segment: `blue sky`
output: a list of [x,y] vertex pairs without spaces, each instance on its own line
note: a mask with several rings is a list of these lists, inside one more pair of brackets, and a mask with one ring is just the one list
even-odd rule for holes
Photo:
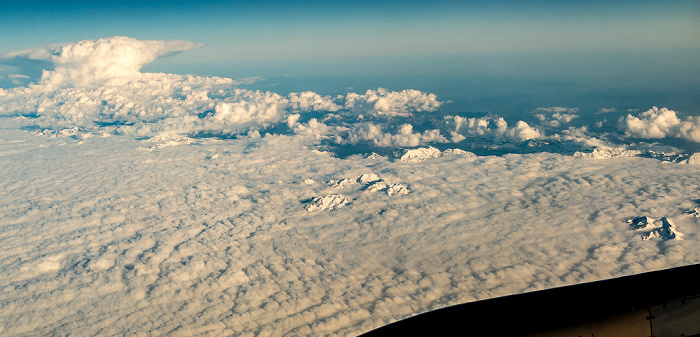
[[641,52],[650,49],[698,48],[700,37],[700,1],[681,1],[668,2],[624,1],[607,2],[589,1],[582,3],[546,1],[531,1],[526,4],[515,1],[385,1],[378,4],[368,1],[351,2],[297,1],[258,1],[249,3],[214,1],[177,1],[159,2],[115,1],[95,4],[87,1],[35,2],[22,2],[3,4],[1,49],[18,49],[44,44],[122,35],[143,39],[178,39],[202,42],[208,45],[193,56],[182,55],[181,62],[248,62],[254,60],[265,62],[281,62],[309,59],[346,59],[366,57],[504,54],[509,53],[552,53]]
[[143,70],[234,77],[260,76],[275,79],[286,75],[309,78],[360,78],[381,77],[394,79],[416,77],[408,86],[421,86],[420,78],[447,76],[466,78],[488,78],[490,84],[517,79],[525,81],[574,81],[599,86],[627,87],[652,82],[673,82],[671,86],[696,87],[700,71],[700,0],[674,1],[589,1],[577,3],[566,1],[387,1],[380,2],[276,1],[239,2],[235,1],[114,1],[102,3],[83,1],[39,1],[4,4],[0,16],[0,52],[42,45],[121,35],[142,39],[166,40],[177,39],[204,43],[205,47],[158,60]]

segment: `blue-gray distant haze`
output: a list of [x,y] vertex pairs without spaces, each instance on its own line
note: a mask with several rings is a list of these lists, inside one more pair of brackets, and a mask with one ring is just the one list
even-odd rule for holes
[[[334,95],[365,91],[379,87],[397,90],[408,88],[434,93],[445,103],[438,110],[448,113],[493,113],[504,117],[519,118],[531,123],[532,114],[537,108],[554,106],[576,108],[581,116],[570,125],[577,126],[592,124],[600,117],[595,114],[602,108],[615,108],[607,116],[607,127],[614,128],[618,119],[631,110],[645,110],[654,105],[672,107],[684,116],[700,116],[700,96],[696,93],[700,85],[700,64],[697,60],[698,50],[681,50],[673,53],[657,50],[635,53],[614,52],[604,53],[555,53],[548,55],[532,53],[515,53],[511,55],[478,55],[442,57],[388,57],[356,60],[301,62],[295,64],[241,67],[231,69],[225,64],[210,65],[198,70],[210,74],[224,74],[228,76],[257,75],[260,79],[244,86],[249,89],[287,93],[309,90],[326,95]],[[696,143],[685,143],[672,139],[660,140],[690,151],[700,151]],[[169,64],[154,64],[145,66],[143,70],[164,71]]]

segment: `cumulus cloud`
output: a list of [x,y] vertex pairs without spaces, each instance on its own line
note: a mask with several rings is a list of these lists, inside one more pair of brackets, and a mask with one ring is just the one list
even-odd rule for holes
[[[237,86],[261,79],[255,78],[236,80],[225,78],[190,76],[156,73],[139,73],[141,66],[160,56],[168,55],[200,46],[194,43],[182,41],[141,41],[124,36],[45,46],[8,53],[4,59],[40,60],[51,64],[53,68],[45,70],[39,84],[9,89],[0,93],[0,115],[21,115],[33,117],[32,123],[44,129],[69,129],[84,133],[102,132],[153,137],[164,133],[255,134],[256,130],[268,128],[277,123],[285,123],[298,135],[320,137],[328,133],[344,131],[344,127],[328,127],[324,122],[332,117],[341,118],[329,113],[343,110],[342,116],[357,116],[363,113],[379,115],[405,115],[414,112],[433,111],[441,105],[435,95],[414,90],[391,91],[381,88],[361,94],[351,93],[334,97],[321,95],[312,91],[294,92],[287,95],[266,91],[241,89]],[[319,111],[328,113],[322,120],[301,118],[301,114]],[[404,140],[409,134],[404,133],[394,139],[397,144],[413,144],[416,140]],[[411,137],[420,140],[437,139],[436,134]],[[389,144],[386,137],[380,143]],[[336,119],[335,124],[345,123]]]
[[[138,78],[121,85],[109,85],[96,88],[59,88],[49,91],[37,86],[23,87],[4,90],[0,94],[0,115],[26,115],[35,118],[31,121],[44,128],[60,129],[77,127],[86,132],[104,132],[120,134],[132,134],[150,137],[165,132],[193,133],[202,132],[230,132],[235,133],[252,128],[266,128],[276,123],[284,123],[300,135],[312,135],[316,137],[329,132],[344,131],[342,127],[327,127],[320,121],[315,119],[311,122],[301,116],[306,113],[320,111],[327,113],[323,120],[341,124],[349,121],[331,113],[343,109],[346,97],[341,96],[331,97],[308,91],[283,95],[274,92],[242,89],[237,87],[238,82],[227,78],[186,76],[167,74],[142,74]],[[438,140],[439,131],[418,136],[410,136],[404,132],[394,138],[396,144],[415,143],[415,140],[399,140],[408,137],[425,141]],[[417,111],[415,106],[408,105],[397,109],[404,111]],[[361,108],[350,112],[357,114],[368,111]],[[379,143],[390,144],[385,136]],[[299,120],[305,121],[302,126]],[[352,116],[350,122],[355,122]]]
[[55,44],[5,53],[4,58],[23,58],[31,60],[40,60],[52,62],[55,69],[42,73],[41,84],[52,88],[63,87],[91,87],[112,82],[121,82],[138,77],[140,68],[145,64],[154,61],[157,57],[170,55],[198,47],[202,44],[184,41],[165,41],[147,40],[143,41],[121,36],[82,41],[75,43]]
[[542,137],[542,134],[536,129],[530,126],[524,121],[517,121],[516,126],[507,130],[505,134],[509,137],[513,139],[520,140],[527,140],[536,139]]
[[453,139],[457,140],[462,139],[459,135],[498,137],[509,138],[518,141],[522,141],[544,137],[540,131],[523,121],[518,121],[514,127],[509,127],[507,122],[501,117],[486,117],[474,118],[458,116],[446,116],[446,121],[453,126],[454,130]]
[[369,90],[364,94],[350,93],[346,95],[345,108],[350,110],[365,111],[382,115],[393,115],[406,116],[413,112],[418,112],[425,111],[429,112],[434,111],[443,103],[437,100],[436,95],[426,93],[411,89],[398,92],[394,91],[389,91],[383,88],[375,90]]
[[231,94],[225,98],[223,102],[217,103],[214,108],[214,113],[211,118],[224,124],[240,124],[252,121],[260,122],[273,121],[280,119],[282,114],[289,103],[288,99],[283,97],[276,93],[235,89]]
[[565,141],[571,141],[582,144],[586,146],[593,147],[602,147],[608,145],[607,143],[595,137],[589,130],[586,126],[583,126],[578,128],[571,127],[561,132],[560,138]]
[[[327,111],[331,112],[339,110],[342,107],[335,103],[333,99],[329,96],[322,96],[314,92],[306,91],[307,92],[295,93],[289,93],[289,102],[293,110],[308,112],[309,111]],[[341,99],[344,97],[340,96],[335,99]]]
[[[540,113],[534,115],[542,124],[551,127],[559,127],[563,124],[568,124],[572,120],[579,117],[579,115],[571,113],[554,112],[550,116]],[[576,109],[568,109],[571,110],[578,110]]]
[[552,116],[552,118],[562,123],[568,123],[575,118],[578,118],[579,116],[575,114],[570,114],[554,113]]
[[617,127],[619,131],[623,132],[628,136],[643,138],[663,138],[668,137],[681,138],[696,142],[700,142],[700,117],[689,117],[682,119],[677,116],[675,111],[665,108],[660,108],[654,107],[636,116],[629,114],[619,119]]
[[[311,136],[317,139],[324,137],[329,138],[336,134],[347,130],[347,128],[338,126],[332,127],[325,124],[319,121],[315,118],[311,118],[308,122],[304,123],[296,123],[292,124],[290,128],[292,128],[295,134],[307,136]],[[288,122],[298,119],[297,115],[290,115]]]
[[449,142],[446,138],[440,134],[440,131],[436,129],[431,130],[427,130],[422,133],[413,131],[413,126],[410,124],[404,124],[399,127],[396,133],[390,133],[382,131],[382,126],[369,122],[355,124],[349,131],[347,137],[337,139],[336,142],[340,144],[357,144],[368,143],[374,146],[381,147],[414,147],[425,143],[436,142]]

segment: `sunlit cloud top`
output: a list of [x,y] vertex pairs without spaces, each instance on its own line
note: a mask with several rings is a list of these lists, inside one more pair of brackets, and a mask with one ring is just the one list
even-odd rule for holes
[[117,36],[116,37],[82,41],[77,43],[54,44],[11,52],[4,55],[4,59],[21,58],[32,60],[48,61],[56,67],[51,71],[44,71],[41,80],[42,84],[54,86],[66,86],[89,87],[109,80],[128,79],[139,75],[140,68],[160,56],[166,56],[201,46],[201,44],[184,41],[140,41],[132,38]]

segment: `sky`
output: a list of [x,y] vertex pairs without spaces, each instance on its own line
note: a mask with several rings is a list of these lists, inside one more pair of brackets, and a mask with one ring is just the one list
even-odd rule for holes
[[[381,86],[396,90],[408,87],[434,92],[455,103],[453,109],[502,110],[525,108],[517,105],[502,106],[505,101],[525,102],[516,96],[559,88],[569,94],[569,104],[584,104],[609,92],[619,101],[625,101],[624,89],[642,92],[637,99],[655,95],[657,104],[676,101],[675,108],[687,111],[699,102],[688,92],[697,87],[700,76],[700,4],[696,1],[593,1],[582,3],[555,1],[436,1],[337,2],[315,1],[195,1],[157,2],[118,1],[99,3],[78,1],[56,2],[14,2],[4,6],[0,18],[0,50],[9,51],[55,43],[72,42],[120,35],[145,40],[185,40],[205,44],[202,48],[159,60],[145,67],[144,71],[168,72],[241,78],[258,76],[268,79],[259,89],[275,85],[277,91],[311,90],[331,92],[352,86],[364,90]],[[501,95],[500,105],[489,103],[488,98]]]

